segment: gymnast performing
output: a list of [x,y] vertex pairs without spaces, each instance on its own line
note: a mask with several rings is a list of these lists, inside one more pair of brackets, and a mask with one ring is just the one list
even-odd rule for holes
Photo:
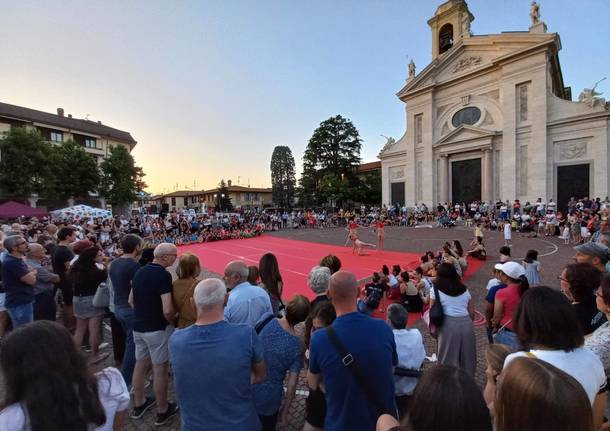
[[358,227],[363,227],[356,222],[354,218],[349,221],[347,229],[348,235],[345,246],[347,246],[348,242],[352,240],[352,250],[353,254],[356,253],[360,256],[364,248],[376,248],[376,244],[367,243],[360,240],[357,233]]

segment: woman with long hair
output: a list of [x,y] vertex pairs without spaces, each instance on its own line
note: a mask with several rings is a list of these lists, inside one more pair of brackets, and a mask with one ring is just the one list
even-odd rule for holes
[[[462,283],[454,265],[446,262],[439,265],[434,281],[435,288],[430,291],[430,308],[439,299],[443,309],[444,320],[438,334],[438,363],[459,367],[473,377],[476,370],[476,342],[473,323],[474,315],[474,305],[468,288]],[[439,298],[436,297],[435,289],[438,289]]]
[[579,323],[583,329],[583,333],[587,335],[593,332],[592,321],[598,311],[594,292],[600,285],[602,274],[592,265],[588,263],[571,263],[566,266],[559,277],[561,289],[571,302],[577,314]]
[[593,421],[595,425],[595,431],[599,429],[603,420],[607,396],[607,385],[606,376],[602,362],[595,353],[584,347],[584,336],[575,311],[567,298],[560,291],[544,286],[538,286],[525,292],[514,315],[515,331],[523,350],[509,355],[506,359],[504,366],[505,370],[512,360],[521,357],[536,358],[551,364],[573,377],[576,381],[582,385],[593,408]]
[[494,406],[495,427],[496,431],[548,430],[591,431],[599,428],[593,428],[593,419],[591,407],[587,396],[580,383],[567,373],[545,361],[532,358],[517,358],[505,367],[499,380],[498,389]]
[[[326,404],[324,390],[324,383],[322,382],[319,388],[315,390],[310,390],[306,403],[306,413],[303,431],[319,431],[323,430],[326,413]],[[305,359],[309,360],[309,348],[312,334],[317,330],[330,326],[336,318],[336,312],[334,307],[330,301],[324,301],[311,310],[312,312],[306,321],[304,338],[305,344]]]
[[529,289],[529,284],[523,266],[514,261],[510,261],[503,264],[499,270],[498,275],[501,282],[507,286],[497,291],[494,302],[492,322],[492,332],[496,332],[494,340],[496,343],[505,344],[515,349],[519,347],[516,333],[514,331],[513,313],[517,308],[521,300],[522,295]]
[[282,301],[283,283],[278,264],[277,259],[273,253],[265,253],[260,259],[258,268],[261,282],[260,285],[268,292],[271,302],[273,314],[277,316],[284,309],[284,305]]
[[101,323],[105,312],[105,308],[98,308],[93,305],[93,298],[99,285],[107,280],[107,271],[103,264],[103,253],[98,247],[92,246],[81,252],[78,258],[71,267],[68,274],[68,280],[72,283],[74,295],[73,301],[74,313],[77,320],[76,329],[74,335],[74,341],[79,348],[82,344],[85,333],[89,330],[89,340],[92,351],[92,363],[99,362],[107,357],[109,353],[99,354],[99,346],[101,342]]
[[489,412],[482,395],[473,377],[462,370],[451,366],[443,365],[438,365],[426,370],[417,385],[411,399],[407,416],[401,419],[401,424],[392,416],[385,414],[380,417],[377,423],[376,431],[439,431],[443,430],[462,431],[492,431],[492,425]]
[[0,355],[0,363],[5,379],[5,392],[4,403],[0,412],[0,429],[5,430],[34,431],[55,431],[59,430],[80,431],[108,431],[121,429],[130,400],[129,393],[120,372],[114,368],[107,368],[96,374],[91,373],[83,356],[77,349],[68,331],[57,323],[49,321],[36,321],[17,329],[3,339]]
[[181,329],[191,325],[196,322],[196,313],[192,305],[190,300],[193,296],[195,287],[198,281],[198,278],[201,272],[201,265],[198,257],[191,253],[184,253],[179,258],[177,273],[178,279],[173,282],[172,289],[172,298],[174,305],[174,309],[178,314],[177,328]]

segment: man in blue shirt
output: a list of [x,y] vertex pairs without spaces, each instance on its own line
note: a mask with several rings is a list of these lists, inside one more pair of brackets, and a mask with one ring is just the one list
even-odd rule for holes
[[381,319],[375,319],[357,311],[356,303],[359,291],[355,274],[345,271],[339,271],[332,276],[328,295],[336,310],[337,318],[332,325],[338,338],[352,356],[372,392],[368,394],[363,387],[355,378],[352,369],[342,363],[342,357],[331,341],[326,330],[319,330],[314,333],[311,340],[309,370],[307,378],[309,387],[313,390],[317,389],[323,378],[326,390],[327,411],[324,427],[326,431],[343,430],[373,430],[380,414],[385,413],[395,414],[393,366],[397,364],[397,351],[392,330]]
[[13,235],[6,238],[3,244],[8,253],[5,258],[2,265],[2,279],[4,288],[6,293],[5,306],[9,314],[14,328],[33,321],[33,313],[34,291],[33,286],[36,281],[37,270],[30,270],[24,261],[25,254],[28,249],[27,241],[21,236]]
[[197,319],[194,325],[175,331],[170,340],[169,347],[176,392],[181,411],[182,429],[186,431],[204,430],[225,431],[241,430],[248,431],[258,431],[261,427],[254,404],[251,383],[261,382],[266,376],[263,347],[253,328],[247,325],[230,323],[224,320],[223,308],[227,297],[227,290],[224,283],[218,279],[207,279],[200,282],[195,289],[192,301],[197,308]]
[[273,312],[269,295],[263,288],[250,284],[247,280],[249,272],[247,265],[242,261],[231,261],[225,268],[223,277],[227,288],[230,292],[229,297],[224,313],[225,319],[231,323],[245,323],[254,327],[264,314]]

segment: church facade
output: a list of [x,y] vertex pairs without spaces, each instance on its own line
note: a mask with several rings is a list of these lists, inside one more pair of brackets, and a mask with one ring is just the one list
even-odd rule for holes
[[430,207],[440,203],[509,200],[534,201],[538,198],[556,200],[561,208],[572,197],[607,197],[609,188],[610,104],[600,98],[594,87],[580,93],[579,102],[573,102],[570,88],[564,85],[558,54],[561,48],[560,35],[548,32],[540,17],[538,5],[534,2],[530,11],[531,25],[528,31],[472,36],[469,25],[474,18],[464,0],[451,0],[442,4],[428,22],[432,33],[432,62],[417,74],[414,63],[410,64],[407,82],[397,95],[406,105],[406,133],[398,140],[389,139],[379,155],[382,163],[382,204],[414,205],[422,202]]

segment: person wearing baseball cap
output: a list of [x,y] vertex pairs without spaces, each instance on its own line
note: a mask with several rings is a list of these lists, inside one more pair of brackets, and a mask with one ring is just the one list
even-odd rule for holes
[[519,347],[516,334],[513,330],[513,326],[512,317],[521,300],[523,293],[529,288],[529,284],[525,275],[524,267],[518,263],[513,261],[509,261],[497,267],[499,273],[500,281],[508,286],[496,292],[493,317],[492,320],[492,325],[495,331],[494,340],[495,343],[508,345],[516,349]]
[[595,242],[588,242],[575,247],[573,248],[576,252],[574,259],[579,263],[589,263],[603,273],[607,273],[607,264],[610,260],[610,249],[603,244]]

